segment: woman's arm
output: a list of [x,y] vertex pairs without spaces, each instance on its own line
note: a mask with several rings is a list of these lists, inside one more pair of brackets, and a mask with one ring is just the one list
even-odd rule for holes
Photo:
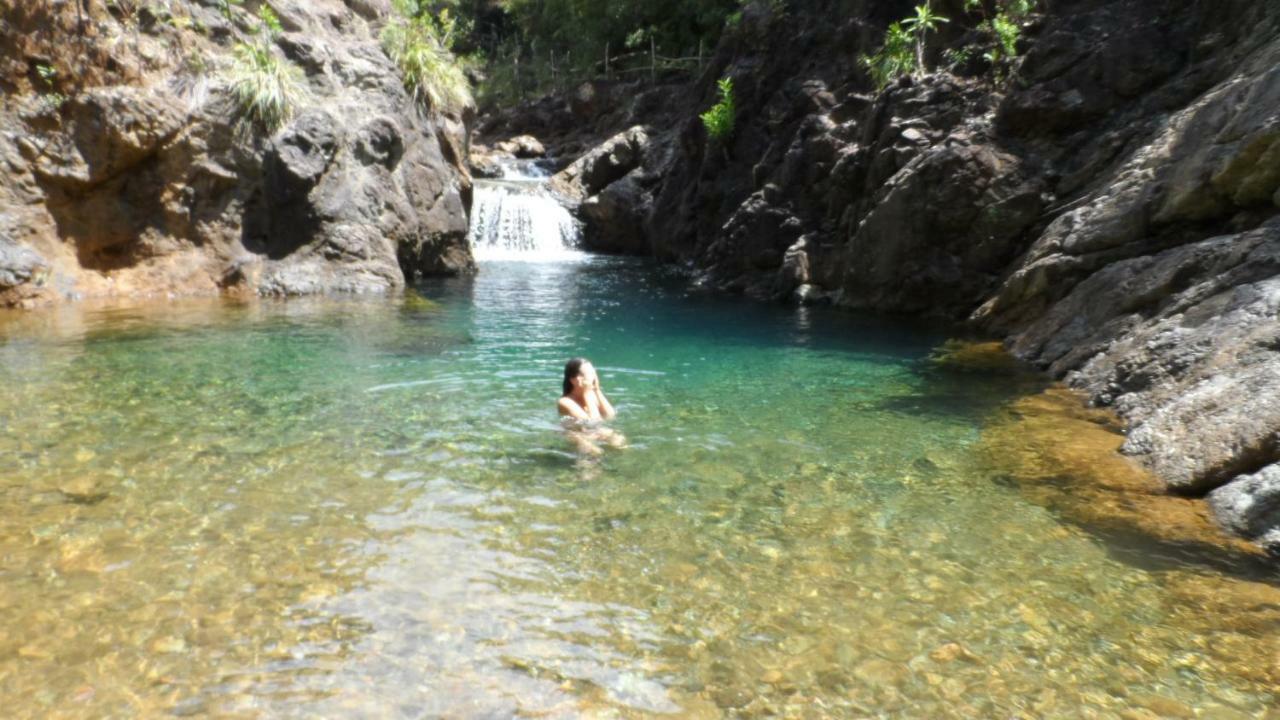
[[585,421],[590,419],[586,411],[582,408],[572,399],[568,397],[561,397],[558,403],[559,412],[563,416],[569,416],[575,419]]
[[595,390],[602,418],[606,420],[613,419],[616,415],[616,411],[603,392],[597,379]]

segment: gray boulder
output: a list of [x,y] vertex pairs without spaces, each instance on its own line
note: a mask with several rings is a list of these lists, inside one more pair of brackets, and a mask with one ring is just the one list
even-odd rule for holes
[[642,126],[636,126],[615,135],[586,153],[552,178],[552,185],[560,192],[571,198],[581,200],[596,194],[644,164],[649,151],[650,137],[648,129]]
[[40,255],[33,250],[17,243],[4,235],[0,235],[0,294],[19,287],[35,279],[41,271],[48,270],[48,264]]
[[1254,474],[1241,476],[1210,493],[1208,499],[1215,516],[1221,525],[1239,535],[1253,540],[1273,555],[1280,556],[1280,463],[1269,466]]

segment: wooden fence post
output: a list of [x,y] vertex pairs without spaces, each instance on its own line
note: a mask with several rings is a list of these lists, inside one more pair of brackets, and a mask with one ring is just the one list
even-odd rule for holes
[[656,42],[653,34],[650,35],[651,53],[651,83],[656,85],[656,69],[657,71],[656,63],[657,59],[656,52]]

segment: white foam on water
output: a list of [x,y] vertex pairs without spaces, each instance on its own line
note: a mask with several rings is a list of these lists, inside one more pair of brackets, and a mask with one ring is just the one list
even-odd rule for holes
[[564,262],[584,259],[588,255],[577,249],[582,232],[579,223],[546,187],[546,172],[536,164],[503,166],[504,181],[476,181],[469,241],[477,262],[511,261],[524,262]]

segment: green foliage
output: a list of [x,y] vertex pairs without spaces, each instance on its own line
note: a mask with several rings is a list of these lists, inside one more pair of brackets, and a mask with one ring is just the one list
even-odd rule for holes
[[[699,58],[709,58],[722,32],[741,20],[743,7],[749,0],[485,0],[437,0],[471,23],[459,36],[460,50],[482,59],[485,77],[480,92],[485,101],[509,101],[550,91],[561,91],[608,72],[611,77],[638,79],[671,71],[692,71],[699,68]],[[750,0],[771,8],[784,8],[783,0]]]
[[[872,55],[864,55],[861,61],[880,90],[900,77],[928,72],[925,56],[927,36],[949,20],[933,11],[929,2],[915,7],[915,14],[889,26],[880,50]],[[947,67],[954,69],[966,65],[975,52],[982,52],[982,57],[991,64],[997,77],[1002,75],[1010,60],[1017,56],[1017,48],[1021,33],[1021,21],[1035,11],[1038,0],[964,0],[962,7],[965,12],[977,14],[982,18],[978,26],[990,37],[990,45],[983,43],[967,47],[947,49],[943,54]],[[987,16],[994,9],[995,15]]]
[[243,120],[255,124],[268,132],[275,132],[292,118],[303,97],[303,72],[292,63],[276,56],[270,45],[264,42],[238,44],[234,49],[229,77],[232,94],[236,101],[239,114]]
[[899,21],[889,26],[881,49],[873,55],[861,57],[862,62],[869,72],[878,89],[882,89],[890,83],[902,76],[914,74],[918,67],[918,60],[913,48],[914,43],[912,35]]
[[262,23],[262,32],[271,37],[277,37],[283,33],[283,28],[278,16],[269,4],[264,3],[259,9],[259,17]]
[[915,16],[902,21],[903,28],[912,33],[915,39],[916,63],[916,70],[923,73],[928,71],[925,58],[925,44],[927,34],[936,30],[940,23],[948,23],[948,19],[933,12],[928,2],[924,3],[915,7]]
[[994,17],[983,21],[980,27],[992,37],[994,42],[990,48],[983,56],[994,68],[997,77],[1003,76],[1004,66],[1011,60],[1017,57],[1017,48],[1021,33],[1020,21],[1035,10],[1037,0],[1006,0]]
[[230,21],[234,21],[234,8],[243,4],[244,0],[217,0],[217,5],[219,10],[226,20]]
[[1019,25],[1003,13],[999,13],[991,20],[991,27],[998,40],[998,49],[1007,57],[1011,58],[1017,56],[1017,44],[1021,31]]
[[736,111],[733,83],[731,78],[725,77],[718,81],[719,101],[700,116],[709,137],[718,142],[725,143],[733,136]]
[[891,24],[887,30],[880,50],[874,54],[860,58],[879,90],[903,76],[927,72],[925,56],[926,38],[929,33],[934,31],[942,24],[950,21],[934,12],[928,2],[915,7],[915,15]]
[[944,56],[948,69],[952,71],[967,64],[973,56],[973,47],[964,47],[962,48],[952,48],[948,49],[944,52]]
[[472,103],[471,88],[461,62],[449,49],[458,26],[447,10],[434,18],[428,13],[410,15],[419,9],[416,0],[397,0],[396,5],[401,14],[389,22],[381,34],[381,42],[384,50],[400,69],[405,87],[417,99],[432,108],[448,112],[458,112]]
[[39,63],[36,67],[36,72],[43,86],[42,101],[52,109],[59,109],[66,103],[69,98],[56,90],[59,74],[55,67]]

